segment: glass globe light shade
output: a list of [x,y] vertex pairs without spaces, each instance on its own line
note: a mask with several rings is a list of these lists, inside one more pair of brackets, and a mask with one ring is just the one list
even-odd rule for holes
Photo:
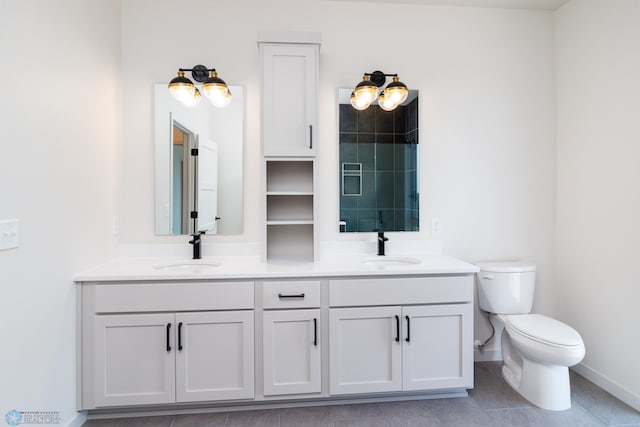
[[184,77],[184,71],[178,71],[178,76],[171,80],[168,87],[172,96],[177,100],[182,103],[186,105],[193,102],[194,97],[196,89],[192,82],[187,78]]
[[357,110],[361,111],[367,109],[370,105],[370,103],[366,102],[364,102],[356,97],[354,92],[351,93],[350,99],[351,105]]
[[395,109],[395,108],[399,105],[395,103],[391,97],[387,95],[386,90],[382,92],[378,98],[378,106],[385,111],[391,111]]
[[393,77],[393,81],[385,88],[386,96],[392,100],[396,105],[402,104],[407,98],[409,92],[407,86],[403,83],[399,81],[399,77],[397,75]]
[[225,98],[229,92],[228,88],[226,84],[222,79],[218,77],[217,72],[214,70],[210,72],[210,77],[203,82],[202,88],[206,97],[211,101],[213,105],[217,106],[221,106],[225,102]]
[[231,103],[232,97],[231,91],[227,89],[226,93],[224,96],[220,97],[209,98],[211,102],[215,107],[222,108],[226,107]]
[[358,100],[357,103],[361,105],[365,103],[371,104],[377,98],[378,94],[378,87],[373,83],[369,80],[369,76],[365,75],[360,83],[355,87],[354,92],[355,96]]
[[181,101],[186,107],[192,108],[196,106],[200,103],[201,99],[201,94],[200,92],[196,87],[194,93],[191,98],[185,98],[185,99]]

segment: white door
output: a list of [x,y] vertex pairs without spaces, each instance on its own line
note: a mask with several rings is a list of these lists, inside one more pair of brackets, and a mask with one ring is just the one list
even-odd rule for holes
[[222,400],[252,398],[254,394],[254,346],[253,311],[230,311],[224,312],[184,313],[176,314],[176,401],[181,402],[212,400]]
[[204,138],[199,138],[198,145],[198,194],[197,199],[198,221],[198,231],[205,231],[209,234],[217,234],[218,198],[218,148],[217,144]]
[[316,129],[317,81],[317,63],[318,45],[275,45],[265,44],[261,46],[263,58],[263,150],[264,156],[313,156],[315,151],[314,145]]
[[360,308],[330,309],[330,361],[330,391],[332,395],[342,394],[397,391],[402,389],[401,360],[401,307],[367,307]]
[[403,390],[411,390],[436,389],[457,387],[466,388],[473,386],[472,310],[471,304],[455,304],[453,305],[443,305],[403,307],[402,311],[403,347]]
[[264,395],[298,394],[305,393],[319,393],[321,389],[321,357],[320,334],[320,309],[311,309],[309,310],[287,310],[267,311],[263,312],[263,352],[264,374]]
[[172,403],[175,399],[174,344],[173,334],[175,326],[173,314],[140,314],[136,315],[100,315],[95,317],[95,407],[123,405]]

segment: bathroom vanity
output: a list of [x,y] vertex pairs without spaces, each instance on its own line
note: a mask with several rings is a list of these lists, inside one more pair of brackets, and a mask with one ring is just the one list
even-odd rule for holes
[[407,258],[355,256],[296,265],[274,265],[246,259],[203,259],[198,262],[139,259],[113,261],[76,276],[79,299],[78,409],[100,411],[202,408],[304,404],[328,402],[463,396],[473,385],[473,276],[477,267],[446,256],[426,256]]
[[[78,408],[92,413],[159,410],[176,410],[305,405],[344,402],[464,396],[473,385],[473,276],[478,267],[439,254],[402,257],[348,255],[321,258],[318,235],[318,82],[320,34],[314,33],[258,33],[262,80],[262,194],[260,255],[253,258],[225,257],[198,260],[120,259],[78,275]],[[366,231],[378,228],[384,246],[383,228],[393,222],[392,230],[418,230],[416,139],[403,130],[397,144],[391,140],[383,147],[361,146],[361,157],[341,159],[344,164],[361,163],[364,151],[389,160],[381,171],[407,183],[399,194],[387,190],[382,198],[396,206],[409,206],[397,221],[382,210],[390,205],[376,205],[377,219],[359,217]],[[156,159],[156,210],[156,234],[184,234],[202,230],[195,220],[192,228],[175,226],[177,233],[168,233],[169,224],[179,224],[168,203],[176,173],[165,170],[173,148],[169,134],[157,146],[164,156]],[[397,119],[398,128],[417,132],[417,100],[414,120]],[[349,193],[375,198],[371,179],[362,191]],[[227,215],[221,219],[219,232],[232,232]],[[184,126],[190,116],[156,114],[161,118],[180,116]],[[424,249],[429,244],[420,242],[414,246]],[[160,128],[168,128],[165,121],[158,120]],[[340,242],[339,252],[344,253],[345,242]],[[408,228],[394,226],[410,222]]]

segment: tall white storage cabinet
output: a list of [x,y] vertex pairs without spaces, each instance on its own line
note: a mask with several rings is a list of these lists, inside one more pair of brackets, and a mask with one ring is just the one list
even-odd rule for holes
[[277,43],[260,43],[263,77],[263,154],[270,157],[289,156],[311,157],[315,155],[315,146],[317,127],[317,81],[319,44]]
[[259,34],[259,45],[263,76],[262,105],[262,132],[264,209],[263,259],[267,261],[306,262],[317,259],[315,218],[317,210],[315,200],[317,162],[315,158],[317,137],[318,71],[320,34],[311,33],[296,33],[286,34]]

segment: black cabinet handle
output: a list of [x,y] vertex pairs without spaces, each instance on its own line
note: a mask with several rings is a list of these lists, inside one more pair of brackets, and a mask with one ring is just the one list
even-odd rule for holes
[[304,293],[298,294],[283,294],[279,293],[278,296],[280,299],[291,298],[304,298],[305,296],[305,294]]
[[406,342],[410,342],[410,320],[409,316],[405,316],[405,318],[407,322],[407,336],[405,340]]
[[181,351],[182,351],[183,347],[182,345],[182,341],[181,334],[182,336],[181,330],[182,332],[182,327],[183,323],[181,322],[179,322],[178,327],[178,350]]
[[314,346],[317,346],[317,337],[318,339],[317,332],[317,319],[315,318],[313,319],[314,327],[314,343],[313,341]]
[[170,335],[171,323],[168,323],[166,327],[166,351],[169,352],[171,351],[170,340]]
[[309,134],[310,142],[309,149],[312,149],[313,145],[313,136],[312,125],[309,125]]
[[400,319],[398,315],[395,315],[396,325],[396,336],[395,341],[398,342],[400,341]]

